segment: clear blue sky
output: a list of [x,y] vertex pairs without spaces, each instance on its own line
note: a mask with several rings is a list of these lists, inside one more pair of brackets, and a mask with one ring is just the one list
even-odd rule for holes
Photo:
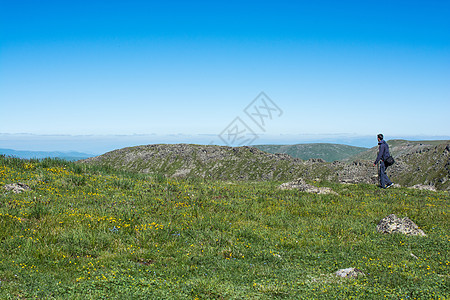
[[273,135],[320,134],[376,135],[379,131],[392,136],[436,135],[450,136],[450,2],[444,1],[125,1],[0,1],[0,133],[65,134],[77,135],[100,134],[218,134],[238,116],[250,125],[243,110],[263,90],[284,113],[266,124],[265,133]]

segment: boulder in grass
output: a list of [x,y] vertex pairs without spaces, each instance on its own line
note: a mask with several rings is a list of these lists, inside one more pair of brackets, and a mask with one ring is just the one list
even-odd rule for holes
[[435,193],[436,189],[433,185],[425,185],[421,184],[417,184],[411,187],[413,189],[423,190],[434,191]]
[[308,184],[301,178],[300,178],[293,181],[281,184],[279,187],[281,189],[296,189],[303,192],[319,194],[332,194],[336,195],[338,194],[331,189],[332,188],[324,187],[316,187],[312,185]]
[[355,278],[361,275],[361,276],[365,276],[365,275],[361,270],[354,268],[348,268],[344,269],[341,269],[334,273],[336,276],[346,278]]
[[395,233],[400,233],[408,235],[413,235],[426,236],[426,234],[411,220],[407,217],[402,218],[398,218],[395,214],[391,214],[381,220],[377,226],[377,230],[378,232],[390,234]]
[[7,191],[11,191],[14,193],[20,193],[26,191],[30,191],[31,189],[28,185],[24,184],[19,182],[19,183],[8,184],[4,185],[4,187]]

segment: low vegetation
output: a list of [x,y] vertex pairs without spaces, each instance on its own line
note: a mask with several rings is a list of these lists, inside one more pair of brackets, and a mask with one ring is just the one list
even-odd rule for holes
[[[118,171],[107,167],[73,163],[56,159],[24,160],[0,156],[0,299],[44,298],[49,299],[245,299],[271,299],[275,298],[298,299],[445,299],[449,297],[450,233],[448,219],[450,198],[447,192],[435,192],[398,188],[382,190],[373,185],[344,185],[326,182],[308,182],[316,186],[332,188],[337,194],[321,195],[278,189],[279,181],[222,181],[197,178],[171,179],[159,174],[142,174]],[[393,213],[400,217],[409,217],[426,233],[427,237],[379,234],[375,227],[382,218]],[[359,269],[366,275],[355,278],[340,278],[334,275],[337,270],[350,267]],[[28,185],[32,190],[16,194],[1,187],[18,182]]]

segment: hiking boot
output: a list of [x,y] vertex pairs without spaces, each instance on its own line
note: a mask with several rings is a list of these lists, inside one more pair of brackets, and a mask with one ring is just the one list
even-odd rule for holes
[[393,186],[395,184],[391,182],[390,184],[385,187],[388,188],[389,188]]

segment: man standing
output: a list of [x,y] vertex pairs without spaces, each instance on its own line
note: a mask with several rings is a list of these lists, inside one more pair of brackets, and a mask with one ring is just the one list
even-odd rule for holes
[[393,184],[390,180],[386,173],[386,168],[384,161],[386,159],[390,156],[388,144],[383,140],[383,135],[378,133],[377,137],[378,141],[379,149],[378,155],[375,162],[374,163],[374,167],[380,160],[379,175],[381,188],[388,188],[392,186],[393,186]]

